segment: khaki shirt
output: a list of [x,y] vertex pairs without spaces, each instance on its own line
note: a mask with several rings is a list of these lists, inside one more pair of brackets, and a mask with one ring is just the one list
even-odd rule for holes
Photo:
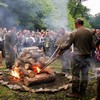
[[68,49],[73,43],[74,47],[74,53],[76,54],[83,55],[87,54],[91,54],[91,52],[94,48],[95,50],[95,45],[93,39],[93,35],[90,29],[82,27],[80,28],[79,28],[70,33],[69,37],[61,46],[60,44],[60,49]]

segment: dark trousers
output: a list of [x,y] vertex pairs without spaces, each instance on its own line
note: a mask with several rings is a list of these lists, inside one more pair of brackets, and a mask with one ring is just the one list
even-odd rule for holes
[[88,59],[87,60],[88,57],[76,55],[73,56],[72,65],[72,92],[74,93],[85,94],[86,89],[88,82],[88,69],[90,65]]
[[[6,48],[5,53],[6,66],[7,68],[11,69],[14,64],[16,55],[14,51],[12,50],[14,49],[7,50]],[[10,52],[10,50],[11,50],[11,51]]]

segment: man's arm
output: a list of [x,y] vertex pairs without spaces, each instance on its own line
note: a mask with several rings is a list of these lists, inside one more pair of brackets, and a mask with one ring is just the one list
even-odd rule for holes
[[67,41],[63,42],[60,46],[59,44],[59,49],[63,50],[64,49],[69,49],[73,43],[74,42],[74,38],[71,32],[70,34],[66,40]]

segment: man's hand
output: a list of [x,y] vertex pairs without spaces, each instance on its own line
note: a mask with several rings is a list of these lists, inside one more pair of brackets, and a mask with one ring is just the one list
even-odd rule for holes
[[61,55],[57,53],[56,58],[57,56],[57,58]]
[[60,55],[61,51],[59,49],[56,55],[57,58],[61,56]]
[[60,49],[64,49],[66,46],[66,42],[62,43],[59,47]]

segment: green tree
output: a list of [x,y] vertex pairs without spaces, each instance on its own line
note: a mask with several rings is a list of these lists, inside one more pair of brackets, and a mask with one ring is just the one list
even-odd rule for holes
[[94,16],[90,16],[90,22],[93,28],[100,29],[100,13],[99,13]]
[[68,25],[71,30],[75,29],[75,28],[74,25],[75,27],[74,23],[75,21],[71,14],[69,13],[68,15],[69,25]]
[[80,17],[84,17],[88,15],[89,9],[86,7],[82,5],[82,1],[80,0],[70,0],[68,5],[69,11],[69,12],[73,17],[74,18]]
[[39,29],[44,28],[45,30],[46,26],[43,21],[44,18],[48,15],[49,15],[50,11],[51,13],[53,9],[53,5],[52,0],[46,1],[48,0],[3,0],[2,2],[8,5],[6,8],[2,8],[1,11],[2,9],[2,17],[0,21],[4,27],[5,26],[10,27],[14,25],[15,26],[20,26],[22,29],[22,27],[25,28],[23,27],[30,29]]
[[68,5],[69,13],[68,17],[69,23],[69,25],[70,29],[74,29],[75,28],[74,25],[74,21],[75,19],[81,17],[79,18],[83,18],[83,19],[85,23],[85,25],[84,23],[85,27],[91,28],[91,26],[89,22],[90,17],[89,16],[91,15],[88,14],[89,10],[88,8],[82,5],[82,0],[70,0]]

